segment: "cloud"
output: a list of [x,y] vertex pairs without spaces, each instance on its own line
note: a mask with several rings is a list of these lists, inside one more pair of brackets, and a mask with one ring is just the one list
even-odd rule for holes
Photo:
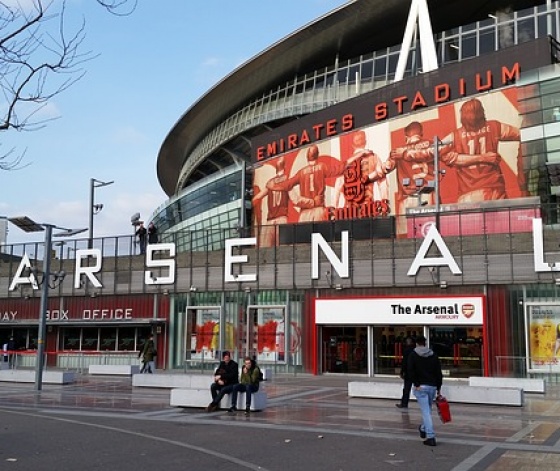
[[213,68],[222,65],[222,61],[219,58],[215,57],[208,57],[202,62],[201,66],[204,68]]
[[137,145],[144,142],[147,142],[147,139],[145,135],[137,129],[130,125],[128,126],[124,126],[117,129],[113,132],[112,138],[114,142],[120,144],[133,145]]

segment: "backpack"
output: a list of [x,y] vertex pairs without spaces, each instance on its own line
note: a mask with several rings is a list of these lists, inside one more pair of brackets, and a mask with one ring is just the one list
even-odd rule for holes
[[258,376],[258,381],[259,383],[265,381],[264,378],[264,376],[261,369],[258,367],[255,360],[252,360],[252,368],[257,369],[259,373]]

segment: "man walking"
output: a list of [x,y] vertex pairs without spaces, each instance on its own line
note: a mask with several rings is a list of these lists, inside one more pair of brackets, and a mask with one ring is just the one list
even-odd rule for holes
[[142,358],[142,367],[139,373],[155,373],[155,362],[154,360],[157,355],[155,344],[153,338],[153,334],[150,334],[148,338],[144,344],[138,356]]
[[426,346],[426,338],[421,335],[416,338],[416,347],[409,356],[408,361],[408,372],[410,380],[414,386],[414,394],[421,410],[422,418],[422,423],[418,428],[421,438],[426,439],[422,442],[428,446],[436,446],[435,433],[431,413],[432,405],[436,398],[440,393],[443,377],[439,358],[430,348]]
[[406,409],[408,408],[408,406],[412,385],[408,371],[408,359],[410,355],[414,350],[415,346],[415,343],[411,337],[407,337],[405,340],[400,376],[404,383],[403,388],[403,392],[400,403],[395,404],[397,408]]

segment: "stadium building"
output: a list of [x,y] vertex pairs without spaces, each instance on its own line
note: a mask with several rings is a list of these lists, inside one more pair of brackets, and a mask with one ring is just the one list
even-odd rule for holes
[[[157,161],[158,179],[169,198],[151,217],[161,235],[159,244],[148,246],[147,257],[118,254],[95,242],[103,263],[93,272],[102,288],[76,282],[51,294],[59,306],[80,302],[81,314],[93,302],[110,306],[122,299],[143,299],[144,316],[136,320],[138,330],[151,324],[158,336],[159,366],[166,368],[209,369],[225,348],[239,357],[249,354],[278,370],[312,373],[399,374],[404,337],[424,334],[441,358],[447,377],[515,375],[556,377],[560,371],[560,303],[558,297],[560,262],[557,194],[560,184],[560,78],[559,53],[560,3],[555,1],[355,0],[347,3],[279,41],[232,72],[191,106],[173,127],[163,143]],[[2,271],[2,295],[18,310],[25,280],[13,262]],[[51,331],[52,348],[62,350],[65,325],[59,322]],[[128,325],[120,319],[115,336]],[[8,319],[3,331],[14,330]],[[95,301],[83,294],[97,294]]]

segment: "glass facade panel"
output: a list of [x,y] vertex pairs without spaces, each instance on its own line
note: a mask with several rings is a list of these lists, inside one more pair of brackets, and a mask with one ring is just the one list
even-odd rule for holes
[[462,40],[461,53],[462,59],[473,57],[477,56],[477,38],[475,34],[470,34],[464,36]]
[[80,350],[80,340],[81,328],[63,328],[60,339],[61,343],[61,350]]
[[535,38],[536,31],[535,30],[535,22],[533,17],[517,21],[517,43],[523,43]]
[[117,350],[122,351],[132,351],[137,350],[135,344],[135,340],[136,328],[118,328],[118,339]]
[[105,351],[113,351],[116,349],[117,335],[117,328],[101,328],[99,333],[100,343],[100,350]]
[[485,29],[480,31],[479,42],[479,53],[480,55],[489,53],[495,51],[495,43],[496,41],[495,28],[491,28]]
[[99,328],[82,328],[82,337],[81,350],[87,351],[92,350],[94,351],[99,350]]

